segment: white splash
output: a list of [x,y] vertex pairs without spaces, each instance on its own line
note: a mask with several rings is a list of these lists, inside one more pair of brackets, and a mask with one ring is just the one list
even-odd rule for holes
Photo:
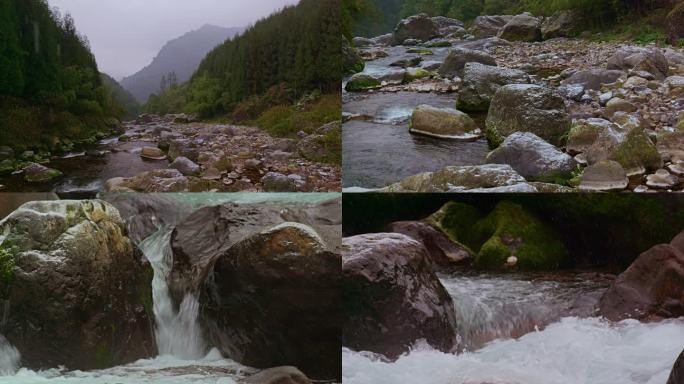
[[598,318],[581,319],[570,317],[550,325],[542,331],[530,333],[518,339],[497,340],[474,352],[455,355],[424,348],[403,356],[395,362],[387,362],[371,354],[343,350],[343,380],[345,384],[536,384],[661,384],[665,383],[675,360],[684,347],[684,318],[652,324],[646,324],[629,320],[614,324]]
[[18,370],[21,357],[19,351],[8,342],[4,336],[0,334],[0,376],[7,375],[12,375]]
[[154,274],[152,284],[153,304],[156,323],[156,339],[160,355],[170,355],[182,359],[192,360],[202,358],[207,353],[207,348],[202,336],[201,329],[198,322],[199,308],[199,303],[196,297],[190,293],[186,294],[177,311],[170,296],[167,280],[167,276],[170,271],[173,261],[173,256],[170,241],[172,231],[167,228],[162,228],[142,242],[139,246],[153,268]]

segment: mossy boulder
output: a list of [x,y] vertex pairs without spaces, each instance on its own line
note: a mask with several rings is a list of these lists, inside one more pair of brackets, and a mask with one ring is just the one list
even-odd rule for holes
[[605,130],[616,126],[608,120],[595,118],[590,118],[590,119],[578,121],[569,131],[566,144],[566,149],[569,154],[574,155],[586,152],[596,141],[601,133]]
[[481,133],[473,119],[463,112],[449,108],[439,108],[426,105],[420,105],[414,110],[411,118],[410,133],[425,135],[439,138],[460,140],[467,141],[477,140],[481,137]]
[[545,223],[520,205],[503,200],[486,216],[469,204],[449,202],[427,220],[454,240],[463,243],[475,252],[474,264],[477,268],[493,270],[506,268],[507,259],[514,255],[517,259],[516,268],[522,270],[555,270],[567,259],[567,251],[559,236]]
[[663,160],[661,155],[655,145],[642,128],[635,128],[627,132],[625,132],[613,126],[607,128],[600,132],[595,142],[587,149],[586,154],[587,161],[591,165],[606,160],[612,160],[618,162],[625,170],[628,176],[642,174],[648,171],[654,171],[663,167]]
[[528,83],[530,82],[529,76],[524,72],[519,70],[499,67],[474,62],[465,64],[463,72],[463,82],[460,88],[456,105],[458,109],[468,112],[487,112],[492,98],[498,89],[504,85]]
[[431,72],[428,71],[422,68],[414,67],[412,67],[407,69],[405,77],[405,81],[409,82],[412,81],[424,78],[427,78],[431,76]]
[[24,180],[31,183],[37,183],[50,181],[57,178],[62,176],[63,174],[61,171],[43,166],[43,165],[35,163],[29,163],[23,170],[24,176]]
[[351,77],[344,88],[350,92],[360,92],[380,88],[382,83],[377,79],[369,75],[358,73]]

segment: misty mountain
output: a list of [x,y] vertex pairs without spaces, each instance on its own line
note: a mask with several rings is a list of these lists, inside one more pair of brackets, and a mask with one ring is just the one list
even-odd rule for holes
[[186,34],[165,44],[158,54],[149,65],[134,75],[125,78],[119,83],[141,103],[145,103],[150,94],[159,92],[162,78],[173,72],[179,84],[188,81],[206,54],[229,38],[243,31],[243,28],[226,28],[210,25],[206,25],[199,29]]

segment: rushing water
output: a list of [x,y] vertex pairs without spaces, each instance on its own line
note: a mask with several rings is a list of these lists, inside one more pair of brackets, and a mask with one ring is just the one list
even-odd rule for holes
[[684,318],[648,324],[632,320],[614,323],[595,317],[582,317],[592,313],[598,297],[605,288],[605,282],[579,278],[536,281],[527,276],[445,275],[440,278],[454,299],[458,320],[460,337],[467,348],[466,352],[457,355],[437,351],[419,342],[411,352],[392,362],[372,353],[343,350],[343,380],[345,384],[571,384],[664,384],[675,360],[684,347]]
[[8,342],[4,336],[0,335],[0,376],[6,375],[10,375],[15,373],[19,367],[20,357],[19,351],[15,348]]

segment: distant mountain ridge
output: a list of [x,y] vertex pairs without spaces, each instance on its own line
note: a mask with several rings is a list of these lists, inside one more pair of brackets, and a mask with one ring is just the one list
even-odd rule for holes
[[245,28],[226,28],[207,24],[197,30],[189,32],[180,37],[170,41],[165,44],[150,64],[134,75],[125,78],[119,83],[141,103],[145,103],[151,94],[160,92],[162,77],[174,72],[179,84],[189,80],[207,53],[228,39],[242,32]]

